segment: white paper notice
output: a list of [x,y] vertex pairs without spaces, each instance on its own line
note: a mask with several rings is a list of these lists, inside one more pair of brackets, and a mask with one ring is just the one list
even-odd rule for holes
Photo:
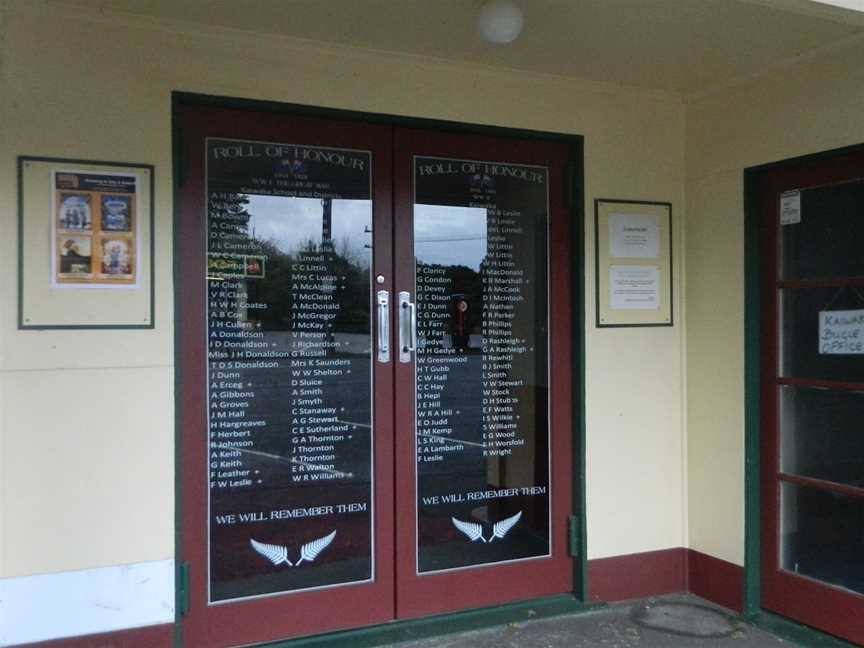
[[660,275],[659,268],[654,266],[612,265],[609,269],[610,310],[658,310],[660,306]]
[[780,221],[781,225],[786,225],[801,223],[801,194],[799,190],[793,190],[784,192],[780,195]]
[[819,316],[819,354],[856,355],[864,355],[864,310],[838,310],[834,311],[820,311]]
[[609,215],[609,254],[613,257],[657,259],[659,255],[659,229],[658,216],[614,213]]

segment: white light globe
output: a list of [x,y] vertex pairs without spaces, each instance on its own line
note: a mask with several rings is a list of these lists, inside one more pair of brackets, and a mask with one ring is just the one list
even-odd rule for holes
[[523,13],[513,0],[487,0],[480,9],[477,19],[477,27],[481,35],[486,41],[497,44],[505,44],[510,43],[518,37],[522,30],[524,23]]

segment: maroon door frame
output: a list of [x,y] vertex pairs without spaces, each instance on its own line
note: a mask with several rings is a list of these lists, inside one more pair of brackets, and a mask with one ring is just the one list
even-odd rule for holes
[[814,486],[826,491],[859,497],[864,496],[862,489],[781,472],[779,445],[779,395],[781,385],[824,387],[837,390],[864,389],[863,384],[779,377],[779,293],[782,288],[825,287],[844,285],[864,286],[864,276],[840,280],[820,279],[793,281],[781,279],[779,264],[779,197],[783,191],[831,185],[864,178],[864,149],[809,161],[805,161],[765,171],[761,192],[761,225],[760,236],[762,320],[760,333],[762,342],[760,390],[761,412],[760,470],[761,534],[761,604],[763,608],[859,644],[864,644],[864,596],[780,569],[780,484],[785,483]]
[[[174,107],[180,148],[176,224],[177,311],[179,371],[177,390],[181,534],[180,555],[191,567],[187,584],[188,606],[182,625],[185,646],[223,647],[259,643],[425,615],[574,591],[573,568],[567,549],[567,520],[572,511],[573,476],[572,453],[571,258],[566,191],[571,149],[569,143],[402,129],[389,125],[272,111],[180,103]],[[205,266],[205,141],[207,137],[281,142],[372,151],[374,254],[373,276],[384,275],[385,283],[373,287],[391,291],[391,348],[396,348],[396,309],[392,307],[400,290],[414,291],[411,228],[413,203],[411,155],[435,155],[546,166],[550,169],[550,417],[552,521],[551,558],[474,568],[460,572],[417,576],[415,568],[415,529],[413,523],[398,523],[397,516],[415,520],[414,475],[413,363],[399,367],[398,352],[387,366],[374,361],[375,575],[371,583],[207,605],[207,457],[202,439],[206,436],[206,295],[202,270]],[[394,219],[394,199],[401,210]],[[394,230],[394,221],[409,226]]]
[[395,141],[395,254],[396,292],[405,291],[414,296],[413,209],[414,155],[544,166],[549,167],[550,249],[549,275],[550,287],[550,411],[549,428],[551,451],[550,494],[552,498],[551,557],[547,558],[438,573],[420,575],[416,574],[416,515],[414,363],[396,363],[396,483],[400,486],[396,492],[397,530],[397,614],[401,619],[468,608],[479,607],[571,591],[573,587],[572,559],[566,554],[567,518],[572,510],[572,436],[571,405],[570,246],[567,221],[569,216],[565,198],[569,148],[561,143],[517,140],[422,130],[397,129]]
[[[182,253],[177,260],[179,348],[181,378],[177,385],[182,481],[182,556],[191,566],[188,585],[189,606],[183,622],[184,646],[211,648],[251,644],[389,621],[394,618],[393,521],[393,430],[392,421],[393,365],[374,362],[374,490],[375,574],[372,582],[207,606],[207,511],[206,436],[206,344],[204,254],[205,175],[204,154],[206,136],[359,149],[372,151],[373,227],[375,231],[372,275],[392,276],[391,257],[391,131],[389,127],[266,112],[194,106],[177,107],[184,156],[179,194],[178,235]],[[389,282],[379,287],[391,289]]]

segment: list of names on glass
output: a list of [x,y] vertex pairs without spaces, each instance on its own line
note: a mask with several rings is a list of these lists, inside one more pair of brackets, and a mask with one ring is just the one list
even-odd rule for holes
[[369,580],[373,577],[372,488],[372,378],[370,296],[372,202],[370,192],[371,156],[368,152],[274,143],[208,139],[207,146],[207,320],[208,368],[209,582],[211,603]]
[[416,441],[418,529],[417,571],[425,573],[550,555],[548,379],[548,170],[540,167],[424,157],[415,157],[414,243],[418,338],[416,358]]

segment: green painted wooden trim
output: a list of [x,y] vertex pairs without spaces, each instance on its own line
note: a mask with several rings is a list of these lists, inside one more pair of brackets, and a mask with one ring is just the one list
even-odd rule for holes
[[20,330],[23,323],[23,289],[23,249],[24,245],[23,238],[24,223],[23,204],[23,172],[24,158],[20,155],[17,160],[17,225],[18,229],[17,248],[17,325]]
[[180,231],[181,210],[179,196],[182,183],[183,166],[182,135],[180,121],[176,111],[177,105],[176,98],[172,96],[171,117],[172,139],[172,275],[173,297],[174,389],[175,398],[174,417],[174,463],[175,512],[174,521],[175,587],[175,616],[173,641],[175,648],[183,648],[183,630],[182,617],[184,612],[182,603],[188,596],[188,568],[184,574],[182,550],[183,495],[182,488],[182,428],[181,424],[182,400],[178,397],[183,380],[181,356],[182,350],[180,316],[182,305],[182,296],[180,290],[180,261],[181,256]]
[[[674,267],[673,207],[671,202],[644,200],[607,198],[595,198],[594,203],[594,267],[595,271],[594,284],[595,328],[635,328],[674,327],[674,309],[675,305],[674,294],[674,285],[675,278]],[[599,278],[600,274],[599,229],[599,211],[601,203],[617,203],[629,205],[648,205],[669,207],[669,230],[668,234],[669,254],[670,315],[669,322],[661,323],[635,323],[603,324],[600,320],[600,297]]]
[[572,402],[571,412],[573,429],[573,482],[572,505],[577,527],[578,555],[573,562],[573,593],[581,602],[588,602],[587,557],[586,440],[586,369],[585,358],[586,338],[585,315],[587,293],[585,283],[585,206],[584,183],[584,156],[583,143],[581,139],[572,145],[572,156],[573,164],[570,170],[571,250],[572,259],[571,268],[571,316],[573,353],[571,386]]
[[744,179],[745,241],[745,419],[745,534],[744,617],[750,618],[759,613],[761,604],[760,547],[761,543],[760,522],[760,363],[761,342],[760,338],[761,320],[760,275],[760,209],[759,192],[762,175],[758,170],[745,170]]
[[750,620],[758,627],[796,644],[810,648],[856,648],[857,645],[813,629],[809,627],[789,620],[783,617],[765,612],[761,612],[753,616]]
[[231,108],[240,110],[277,113],[404,127],[421,130],[425,129],[470,135],[485,135],[504,138],[555,141],[559,142],[582,143],[583,135],[519,128],[399,115],[386,113],[377,113],[293,103],[174,91],[171,96],[175,105],[192,105]]
[[515,623],[576,613],[584,613],[606,606],[602,605],[587,605],[570,595],[560,595],[521,602],[416,619],[397,621],[369,627],[294,639],[265,644],[265,648],[341,648],[349,644],[352,648],[369,648],[398,642],[409,641],[470,631],[510,623]]

